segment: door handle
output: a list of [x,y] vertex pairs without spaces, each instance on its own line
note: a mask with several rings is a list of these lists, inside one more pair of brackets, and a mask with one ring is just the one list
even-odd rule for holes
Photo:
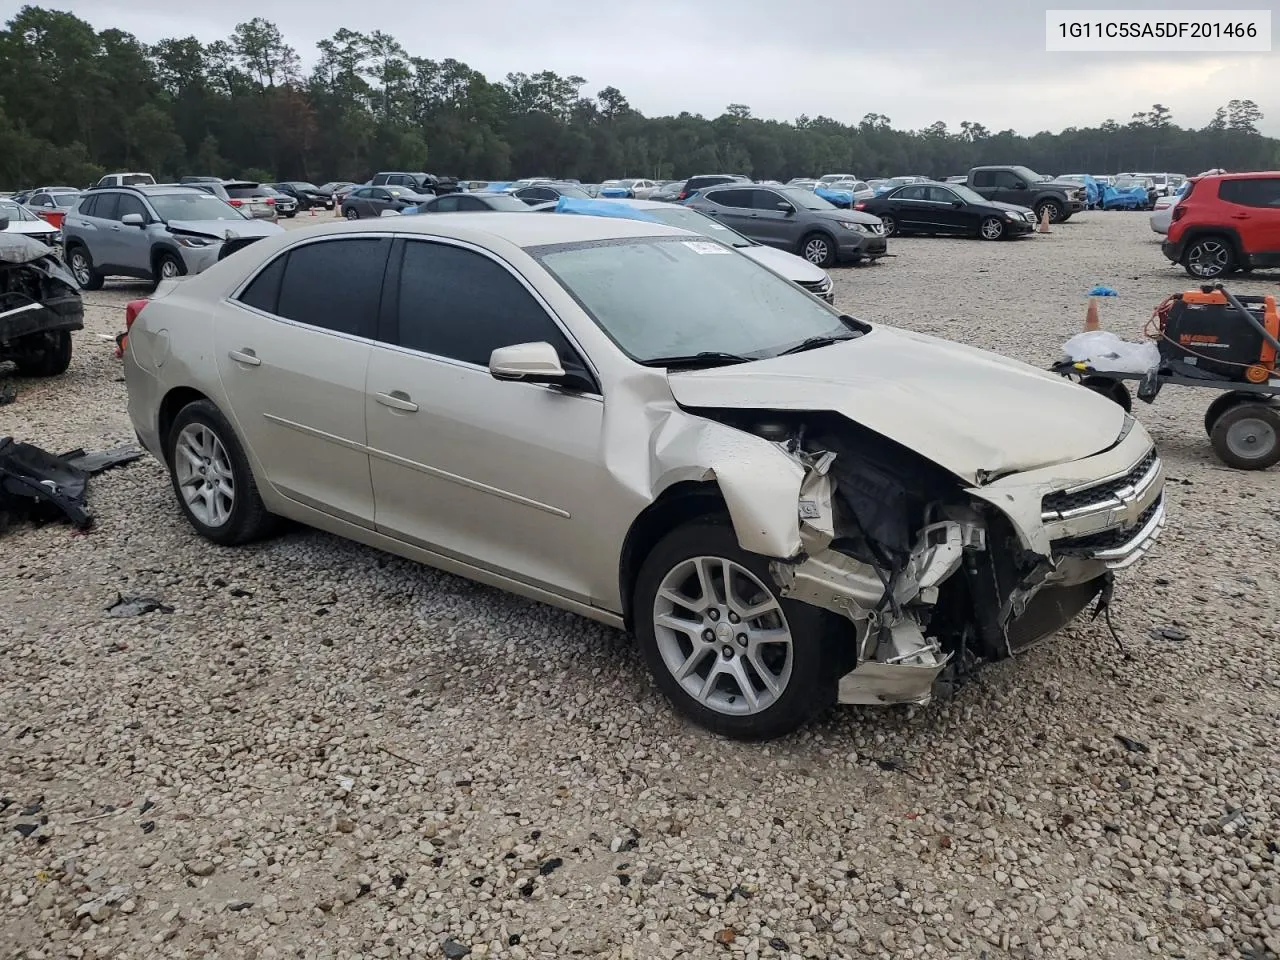
[[233,360],[239,363],[250,366],[260,366],[262,362],[255,354],[253,350],[245,348],[241,350],[235,350],[229,351],[229,357]]
[[1239,213],[1232,215],[1232,218],[1242,220],[1246,219],[1250,219],[1251,215],[1244,213]]
[[407,394],[400,391],[393,391],[389,393],[377,393],[375,397],[377,402],[392,409],[408,412],[416,412],[420,409],[417,404],[411,401]]

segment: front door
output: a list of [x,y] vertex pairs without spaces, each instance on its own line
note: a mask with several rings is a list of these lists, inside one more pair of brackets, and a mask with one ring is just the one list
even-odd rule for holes
[[301,244],[273,260],[236,299],[220,304],[214,330],[216,361],[233,420],[262,465],[267,482],[285,497],[353,523],[371,528],[374,515],[365,426],[364,387],[391,239],[346,236]]
[[977,228],[976,218],[958,194],[946,187],[938,186],[925,186],[926,200],[930,208],[930,218],[937,232],[951,235],[975,232]]
[[[590,602],[592,573],[573,544],[593,534],[583,508],[609,484],[602,465],[603,398],[577,352],[543,305],[508,267],[475,250],[436,241],[408,240],[392,262],[397,293],[393,342],[373,349],[367,377],[366,413],[378,531],[471,564]],[[498,347],[538,340],[555,345],[566,369],[580,372],[578,389],[495,380],[488,372],[489,356]]]
[[[118,206],[115,213],[116,222],[112,226],[113,236],[117,242],[115,246],[114,263],[132,273],[145,275],[151,271],[151,237],[146,225],[156,221],[138,196],[122,192],[118,196]],[[123,224],[123,217],[129,214],[139,214],[144,222],[140,225]]]
[[[750,213],[756,241],[784,250],[795,250],[800,240],[799,215],[791,201],[776,191],[758,188],[751,191],[753,195],[753,209]],[[778,204],[791,204],[792,210],[782,210]]]

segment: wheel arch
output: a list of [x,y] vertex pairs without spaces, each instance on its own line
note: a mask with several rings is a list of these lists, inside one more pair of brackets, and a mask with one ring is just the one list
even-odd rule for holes
[[159,442],[166,461],[168,457],[167,445],[168,437],[178,413],[191,403],[203,400],[216,404],[212,398],[196,389],[188,386],[179,386],[169,390],[162,399],[157,414],[157,426]]
[[175,257],[184,276],[187,271],[186,264],[181,252],[177,245],[166,241],[161,241],[154,244],[150,253],[149,262],[152,274],[158,278],[159,269],[158,265],[160,257],[165,254],[170,254]]
[[730,523],[728,505],[716,480],[686,480],[677,482],[665,490],[634,519],[624,538],[619,563],[619,590],[625,627],[630,632],[633,628],[633,595],[639,571],[649,553],[666,534],[681,525],[700,518],[717,517]]
[[1206,225],[1189,226],[1182,234],[1178,241],[1181,255],[1180,259],[1184,258],[1188,248],[1197,241],[1210,237],[1220,236],[1228,240],[1238,264],[1243,264],[1247,259],[1238,230],[1232,226]]

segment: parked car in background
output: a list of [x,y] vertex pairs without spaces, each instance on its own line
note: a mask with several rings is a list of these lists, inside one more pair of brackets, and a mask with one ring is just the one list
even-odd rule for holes
[[526,186],[513,191],[511,195],[531,206],[541,204],[557,202],[562,196],[566,196],[583,199],[589,199],[590,195],[579,185],[563,183],[542,183]]
[[1172,220],[1172,210],[1190,188],[1189,181],[1184,181],[1177,186],[1172,194],[1157,199],[1153,208],[1153,212],[1149,220],[1152,230],[1159,234],[1167,234]]
[[[1144,209],[1153,209],[1159,194],[1158,189],[1151,177],[1131,175],[1118,175],[1115,179],[1113,186],[1119,190],[1126,191],[1138,188],[1145,192],[1145,200],[1140,207]],[[1142,193],[1138,193],[1139,199]]]
[[1041,175],[1024,166],[982,166],[972,168],[968,174],[967,185],[986,199],[1032,208],[1038,220],[1047,213],[1050,222],[1064,222],[1086,207],[1086,192],[1083,186],[1069,181],[1057,181]]
[[658,187],[655,182],[645,179],[624,179],[607,181],[601,184],[600,197],[611,198],[646,199]]
[[9,221],[3,233],[10,235],[23,235],[39,241],[50,247],[56,247],[61,244],[63,237],[62,230],[48,221],[35,215],[32,211],[10,199],[0,199],[0,219]]
[[341,213],[346,219],[351,220],[381,216],[385,212],[399,213],[409,208],[416,207],[427,202],[435,195],[418,193],[406,187],[392,186],[360,186],[351,191],[341,205]]
[[632,216],[636,219],[660,223],[694,232],[740,252],[829,303],[835,303],[832,279],[825,270],[796,255],[752,240],[714,219],[687,205],[656,201],[618,199],[606,201],[560,202],[556,211],[572,215],[617,216]]
[[301,211],[309,210],[313,208],[333,210],[333,199],[331,195],[321,192],[320,188],[308,182],[302,181],[285,181],[268,184],[270,187],[293,198],[297,203],[297,209]]
[[184,178],[178,185],[199,189],[226,202],[230,203],[231,198],[223,182],[216,178]]
[[[632,631],[657,683],[679,712],[722,735],[756,739],[787,735],[835,703],[924,703],[952,659],[1003,660],[1056,633],[1111,589],[1113,569],[1141,561],[1164,526],[1163,467],[1148,432],[1111,400],[1042,370],[969,347],[846,317],[767,269],[691,232],[623,219],[495,213],[489,216],[392,217],[364,232],[333,223],[248,248],[135,310],[123,360],[131,422],[140,442],[168,472],[177,506],[198,536],[227,547],[267,537],[280,516]],[[213,570],[237,560],[210,550]],[[1118,506],[1115,483],[1133,492]],[[1066,498],[1070,518],[1052,508]]]
[[253,218],[272,220],[279,219],[275,203],[275,197],[259,183],[246,181],[224,181],[223,186],[229,196],[228,203]]
[[151,174],[138,172],[122,172],[109,174],[102,177],[94,186],[106,186],[153,185],[157,182]]
[[81,289],[98,290],[107,276],[131,277],[157,283],[162,279],[198,273],[217,262],[225,244],[233,241],[238,246],[282,231],[277,224],[250,219],[238,209],[200,189],[184,185],[93,188],[85,192],[77,208],[68,217],[63,231],[67,262]]
[[648,200],[664,202],[675,202],[684,188],[686,181],[671,181],[660,186],[650,193]]
[[529,212],[533,209],[531,205],[513,195],[502,193],[468,192],[443,195],[428,199],[414,208],[405,209],[405,213],[411,212],[425,214],[465,212]]
[[715,218],[755,241],[795,253],[824,269],[842,261],[855,263],[877,259],[888,252],[883,226],[876,217],[856,210],[842,210],[813,193],[792,187],[767,187],[744,183],[731,183],[702,189],[684,203]]
[[298,201],[294,197],[267,185],[262,185],[258,188],[267,195],[269,199],[273,200],[277,215],[288,218],[295,218],[299,209]]
[[434,195],[435,178],[429,174],[418,172],[379,172],[372,177],[368,183],[371,186],[390,186],[406,188],[420,195]]
[[714,174],[712,175],[697,175],[687,179],[676,201],[683,202],[694,194],[708,187],[728,183],[751,183],[747,176],[726,174]]
[[76,206],[81,196],[81,191],[68,188],[45,188],[30,195],[25,204],[38,216],[53,225],[56,229],[61,229],[67,212]]
[[1280,171],[1213,175],[1190,179],[1187,190],[1172,209],[1171,222],[1162,251],[1170,261],[1181,264],[1189,275],[1199,280],[1215,280],[1237,270],[1280,267]]
[[353,187],[357,184],[347,181],[330,181],[317,187],[318,192],[332,201],[340,189]]
[[924,234],[946,236],[974,236],[993,241],[1030,234],[1036,227],[1035,213],[1030,208],[988,200],[965,185],[923,182],[902,186],[887,194],[858,203],[857,208],[878,217],[882,221],[886,237],[901,234]]

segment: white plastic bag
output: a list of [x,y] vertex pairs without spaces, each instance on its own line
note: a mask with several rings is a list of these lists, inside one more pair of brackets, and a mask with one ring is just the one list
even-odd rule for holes
[[1064,346],[1064,354],[1074,362],[1087,362],[1098,372],[1143,375],[1160,364],[1160,355],[1157,345],[1151,341],[1137,343],[1126,341],[1109,331],[1095,330],[1080,333],[1069,339]]

